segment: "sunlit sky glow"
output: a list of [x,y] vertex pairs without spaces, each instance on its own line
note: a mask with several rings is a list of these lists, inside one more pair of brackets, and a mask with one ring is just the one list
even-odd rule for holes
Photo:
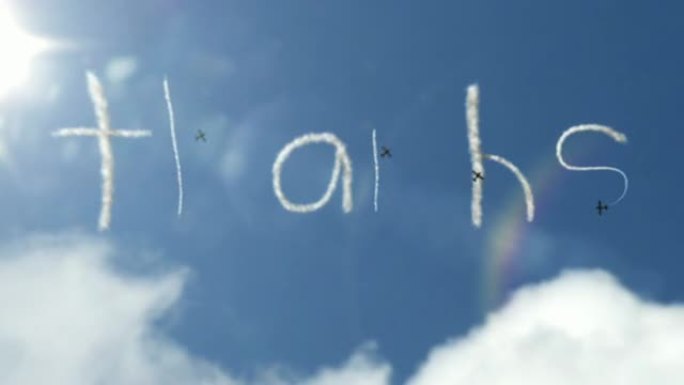
[[40,53],[49,47],[47,40],[33,36],[23,31],[16,21],[15,16],[7,6],[0,5],[0,52],[2,52],[2,57],[0,61],[0,98],[2,98],[14,88],[20,86],[26,81],[29,76],[33,59]]

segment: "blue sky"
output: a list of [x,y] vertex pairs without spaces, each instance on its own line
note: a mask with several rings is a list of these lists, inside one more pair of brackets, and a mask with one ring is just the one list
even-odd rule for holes
[[[684,58],[678,45],[684,33],[680,2],[594,1],[373,1],[330,2],[123,0],[116,2],[72,0],[48,1],[9,1],[22,29],[60,44],[34,59],[29,80],[0,99],[0,210],[0,268],[3,308],[14,315],[0,321],[0,356],[10,370],[1,383],[45,383],[22,368],[46,365],[41,372],[64,383],[366,384],[593,383],[618,360],[630,368],[623,377],[609,377],[606,384],[657,378],[664,384],[679,383],[684,344],[679,222],[682,218],[678,141]],[[339,186],[328,205],[313,214],[288,213],[273,195],[271,167],[279,151],[292,139],[310,132],[332,132],[345,143],[353,166],[353,211],[345,215]],[[151,130],[150,139],[112,138],[116,167],[111,229],[97,232],[101,178],[97,141],[91,137],[53,138],[50,133],[60,128],[96,125],[84,75],[89,69],[100,77],[108,98],[113,128]],[[477,230],[470,223],[471,175],[464,107],[467,85],[480,85],[480,129],[484,152],[502,155],[516,164],[531,182],[537,208],[533,223],[525,222],[523,194],[513,174],[493,162],[485,163],[484,224]],[[332,147],[320,145],[297,150],[283,167],[283,189],[293,202],[317,201],[327,184],[334,159]],[[610,126],[629,137],[625,146],[597,133],[577,134],[567,141],[564,156],[575,165],[616,165],[631,178],[626,198],[599,218],[594,210],[596,200],[611,201],[623,189],[619,175],[608,172],[573,172],[563,169],[555,158],[555,143],[565,129],[586,122]],[[183,215],[176,217],[176,174],[161,83],[168,75],[174,104],[185,195]],[[372,128],[394,157],[380,160],[379,212],[373,212]],[[197,130],[206,132],[207,143],[194,141]],[[54,349],[42,348],[54,339]]]

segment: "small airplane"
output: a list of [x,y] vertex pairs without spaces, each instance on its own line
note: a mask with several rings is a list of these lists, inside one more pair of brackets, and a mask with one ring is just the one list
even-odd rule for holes
[[195,140],[197,141],[202,140],[203,142],[207,142],[206,141],[205,133],[201,130],[198,130],[197,135],[196,133]]
[[387,157],[391,158],[392,156],[390,149],[384,146],[382,146],[381,149],[381,157]]
[[477,181],[478,179],[483,180],[484,180],[484,177],[481,172],[477,172],[473,170],[472,172],[473,174],[473,181]]
[[608,205],[601,202],[601,200],[599,200],[597,204],[596,209],[597,210],[599,215],[602,215],[603,211],[607,211],[608,209]]

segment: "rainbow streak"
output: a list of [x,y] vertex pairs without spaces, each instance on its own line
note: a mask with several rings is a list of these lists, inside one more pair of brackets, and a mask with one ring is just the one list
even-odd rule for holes
[[[514,186],[500,214],[493,220],[492,230],[488,233],[482,267],[483,271],[482,305],[484,314],[497,307],[505,300],[505,294],[515,268],[515,263],[519,258],[528,233],[529,225],[523,220],[525,205],[518,186]],[[530,181],[536,198],[538,213],[543,212],[544,202],[548,200],[552,187],[556,190],[562,188],[564,177],[572,175],[563,171],[565,171],[555,158],[545,156],[537,161],[535,167],[531,173]],[[598,150],[598,144],[592,143],[579,149],[576,155],[580,158]]]
[[[485,313],[499,306],[504,299],[503,297],[509,277],[513,274],[515,261],[519,255],[525,240],[529,226],[524,219],[525,202],[517,185],[511,191],[510,196],[497,217],[493,220],[493,227],[486,240],[485,258],[483,264],[483,292],[482,304]],[[544,193],[550,190],[551,186],[556,186],[562,169],[558,163],[545,157],[533,171],[531,179],[538,207],[542,207]]]

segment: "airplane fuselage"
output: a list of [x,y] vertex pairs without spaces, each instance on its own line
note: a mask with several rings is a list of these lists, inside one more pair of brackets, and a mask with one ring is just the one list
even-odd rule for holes
[[602,215],[603,213],[603,211],[607,211],[608,210],[608,206],[607,204],[603,204],[601,203],[603,202],[599,201],[596,207],[596,209],[599,215]]
[[484,180],[484,178],[481,172],[477,172],[473,171],[473,181],[475,181],[479,179],[482,180]]

